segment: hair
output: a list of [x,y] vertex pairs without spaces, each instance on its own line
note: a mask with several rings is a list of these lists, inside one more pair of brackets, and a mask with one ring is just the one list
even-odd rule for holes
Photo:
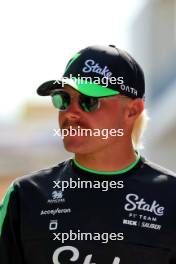
[[148,123],[149,119],[149,117],[146,109],[144,109],[136,120],[134,124],[131,137],[132,137],[132,141],[134,149],[140,149],[144,148],[141,138],[142,138],[144,131]]

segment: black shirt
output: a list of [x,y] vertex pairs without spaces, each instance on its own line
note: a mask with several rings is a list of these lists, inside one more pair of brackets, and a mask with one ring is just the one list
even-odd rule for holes
[[111,175],[89,172],[80,168],[70,159],[50,168],[42,170],[15,180],[8,190],[0,210],[0,264],[16,263],[35,264],[65,264],[69,263],[86,264],[176,264],[176,181],[175,174],[141,158],[137,164],[130,170],[125,172]]

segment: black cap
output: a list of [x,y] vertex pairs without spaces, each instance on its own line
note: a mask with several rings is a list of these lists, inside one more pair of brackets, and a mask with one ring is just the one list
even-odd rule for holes
[[91,46],[81,50],[72,57],[69,61],[67,65],[64,73],[62,77],[59,81],[57,80],[48,81],[44,83],[37,89],[37,93],[43,96],[50,95],[53,90],[63,88],[63,84],[68,84],[81,93],[85,94],[85,95],[98,97],[109,96],[117,94],[122,94],[132,98],[143,98],[145,91],[145,83],[143,70],[133,57],[126,52],[120,49],[113,45],[107,46]]

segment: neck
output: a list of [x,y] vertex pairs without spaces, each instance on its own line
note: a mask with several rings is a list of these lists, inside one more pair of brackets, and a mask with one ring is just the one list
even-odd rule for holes
[[136,161],[137,157],[137,155],[131,143],[130,145],[126,146],[120,146],[118,149],[116,145],[114,148],[111,146],[104,149],[95,153],[81,154],[75,154],[75,160],[81,165],[92,170],[103,171],[111,172],[125,169],[126,168],[134,162]]

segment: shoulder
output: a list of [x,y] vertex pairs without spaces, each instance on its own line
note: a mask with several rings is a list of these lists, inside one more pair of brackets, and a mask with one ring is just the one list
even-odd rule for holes
[[143,169],[145,175],[151,179],[156,182],[171,182],[176,184],[176,173],[166,168],[161,166],[158,164],[146,159],[142,157],[142,164],[141,169]]
[[48,186],[53,185],[53,181],[56,180],[63,178],[69,172],[71,168],[71,159],[70,159],[63,161],[58,164],[39,170],[15,179],[12,184],[13,188],[13,189],[26,188],[28,187],[37,189],[40,186]]

